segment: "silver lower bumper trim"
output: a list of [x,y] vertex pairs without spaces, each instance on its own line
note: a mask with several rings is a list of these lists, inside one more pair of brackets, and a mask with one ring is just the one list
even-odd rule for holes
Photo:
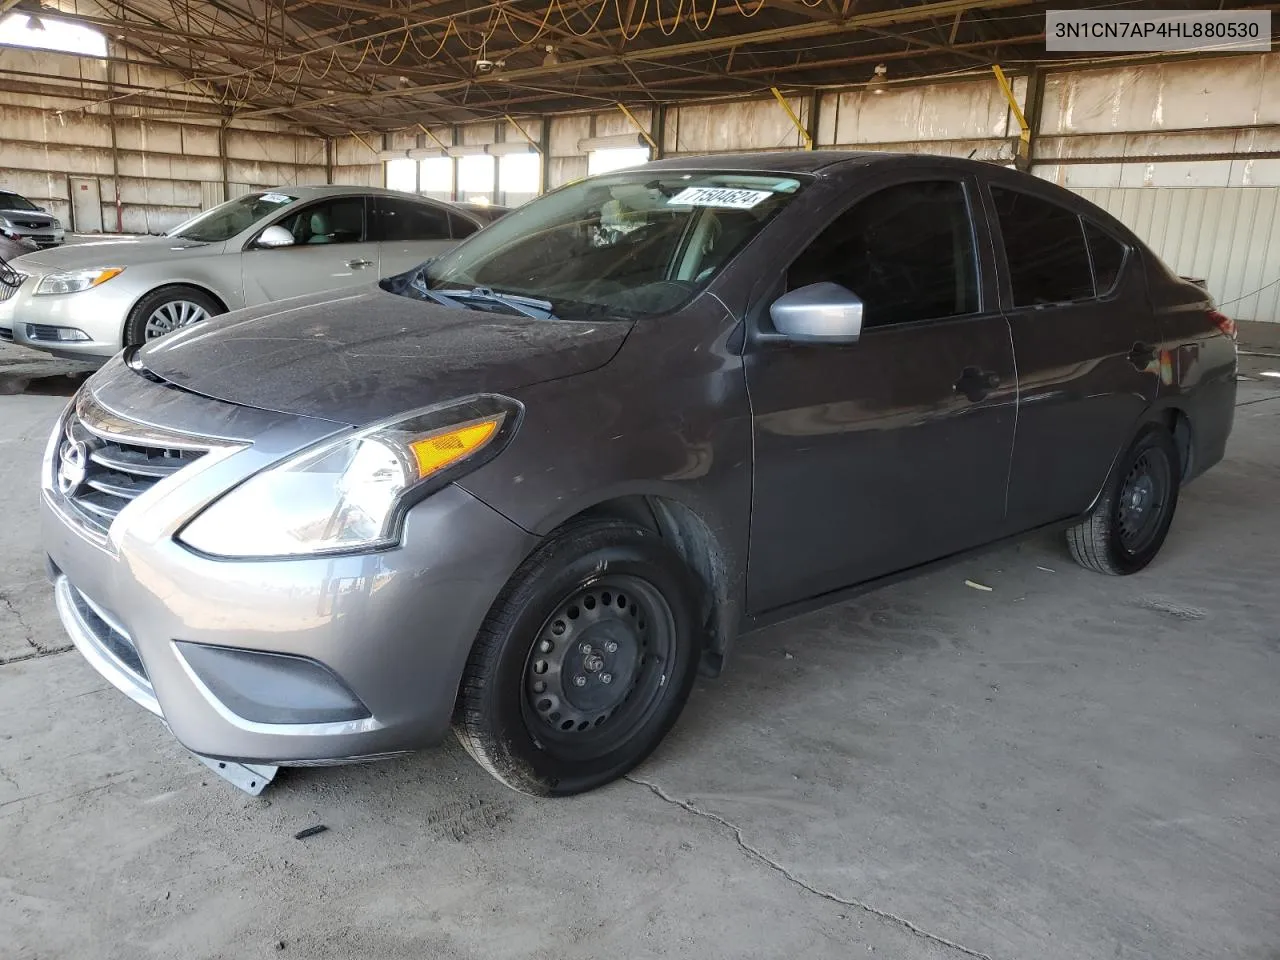
[[74,598],[74,588],[65,575],[58,577],[55,583],[55,603],[62,623],[76,648],[94,669],[118,689],[157,717],[163,715],[151,684],[126,666],[114,653],[105,646],[79,610]]

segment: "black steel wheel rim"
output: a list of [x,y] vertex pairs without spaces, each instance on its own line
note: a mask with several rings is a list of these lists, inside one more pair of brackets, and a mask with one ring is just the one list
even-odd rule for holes
[[606,575],[574,589],[544,622],[534,641],[523,672],[522,711],[527,729],[537,742],[573,759],[588,759],[612,752],[641,730],[661,703],[675,651],[676,625],[670,606],[660,590],[646,579],[632,575]]
[[1172,477],[1168,461],[1156,451],[1146,450],[1133,461],[1122,485],[1117,505],[1117,516],[1121,545],[1130,554],[1140,553],[1150,545],[1158,534],[1167,506],[1172,486]]

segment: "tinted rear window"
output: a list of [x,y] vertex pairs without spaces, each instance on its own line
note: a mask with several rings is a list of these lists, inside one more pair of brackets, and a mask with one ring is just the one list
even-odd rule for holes
[[1070,210],[1029,194],[993,187],[991,192],[997,211],[1009,269],[1014,305],[1029,306],[1091,298],[1094,294],[1093,277],[1080,216]]
[[1099,295],[1105,294],[1115,286],[1128,249],[1126,245],[1105,232],[1099,227],[1086,219],[1083,224],[1088,243],[1093,265],[1096,288]]

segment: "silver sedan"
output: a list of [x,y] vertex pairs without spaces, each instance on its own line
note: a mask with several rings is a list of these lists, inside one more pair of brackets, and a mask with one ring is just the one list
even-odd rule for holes
[[0,285],[0,338],[65,356],[87,359],[111,357],[124,346],[140,343],[227,311],[311,293],[354,286],[399,273],[444,252],[494,218],[501,210],[443,204],[400,192],[364,187],[298,186],[251,193],[220,205],[178,226],[164,237],[100,240],[26,254],[11,263],[23,280],[16,289]]

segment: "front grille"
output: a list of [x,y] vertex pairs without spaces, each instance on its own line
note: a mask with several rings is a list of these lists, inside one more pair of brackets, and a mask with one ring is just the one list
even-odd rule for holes
[[34,242],[42,249],[57,246],[58,242],[53,236],[28,236],[28,238]]
[[70,600],[80,621],[92,634],[97,643],[139,680],[149,685],[149,678],[140,656],[130,636],[112,622],[107,613],[90,601],[75,586],[70,586]]
[[91,402],[82,401],[68,417],[53,469],[52,483],[88,525],[105,534],[117,514],[130,502],[160,481],[194,462],[208,452],[211,447],[194,445],[187,437],[175,434],[170,441],[153,428],[138,425],[138,431],[130,431],[127,424]]
[[14,342],[14,337],[13,333],[10,328],[0,327],[0,342]]
[[[12,298],[27,278],[25,274],[14,271],[10,268],[9,272],[11,276],[4,278],[0,278],[0,302],[6,301]],[[8,339],[12,340],[12,333]]]
[[19,227],[30,229],[49,229],[51,225],[43,221],[31,221],[13,220],[12,222]]

